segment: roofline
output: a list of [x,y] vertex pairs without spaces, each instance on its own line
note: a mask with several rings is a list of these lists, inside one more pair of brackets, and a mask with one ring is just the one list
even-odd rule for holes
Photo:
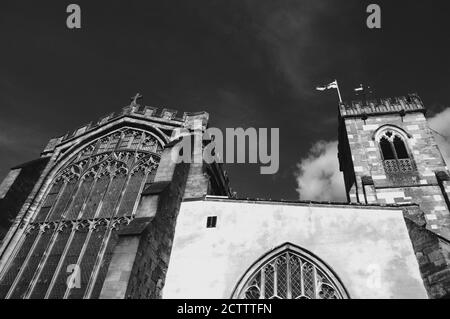
[[426,115],[426,110],[422,101],[416,93],[411,93],[406,96],[402,96],[389,98],[383,98],[344,102],[339,103],[339,118],[350,118],[361,117],[366,118],[369,116],[376,116],[392,114],[399,114],[403,116],[408,113],[420,112]]
[[419,205],[414,203],[410,204],[394,204],[390,205],[384,204],[363,204],[357,203],[335,202],[314,201],[298,200],[300,201],[286,200],[281,200],[263,199],[255,198],[257,199],[247,198],[232,198],[224,196],[217,196],[208,195],[201,197],[182,200],[186,202],[195,201],[211,201],[234,202],[248,203],[261,204],[269,204],[273,205],[278,204],[293,206],[305,206],[328,207],[346,207],[371,209],[373,208],[393,210],[394,209],[400,209],[410,207],[419,207]]

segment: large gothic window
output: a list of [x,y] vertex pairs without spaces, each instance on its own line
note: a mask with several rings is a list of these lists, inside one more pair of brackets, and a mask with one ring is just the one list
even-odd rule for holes
[[[141,191],[153,180],[163,146],[156,137],[148,132],[130,128],[122,128],[93,141],[71,156],[69,160],[46,185],[45,195],[40,202],[34,203],[38,208],[8,263],[8,267],[0,279],[0,298],[95,298],[99,296],[117,238],[118,229],[133,219]],[[77,269],[80,273],[80,283],[72,286],[67,286],[68,269]]]
[[399,133],[392,130],[385,130],[380,136],[378,141],[383,159],[383,163],[386,173],[402,173],[411,172],[416,170],[415,164],[408,151],[404,138]]
[[233,298],[248,299],[340,299],[347,298],[347,294],[337,278],[328,267],[315,257],[308,253],[292,245],[286,244],[276,250],[261,260],[245,274],[235,290]]

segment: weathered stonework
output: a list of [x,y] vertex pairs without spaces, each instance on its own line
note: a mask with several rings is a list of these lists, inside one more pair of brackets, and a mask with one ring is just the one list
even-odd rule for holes
[[[230,189],[228,178],[220,163],[177,163],[182,142],[179,132],[186,128],[193,137],[192,158],[200,158],[207,142],[200,137],[208,122],[208,113],[183,113],[136,104],[137,94],[132,103],[120,112],[111,114],[49,142],[40,159],[17,167],[0,187],[0,236],[4,236],[0,249],[0,298],[162,298],[166,287],[168,296],[244,296],[231,292],[249,265],[276,246],[289,248],[278,260],[299,261],[303,250],[311,249],[333,263],[345,280],[337,285],[340,297],[379,298],[415,297],[447,298],[450,291],[450,176],[424,116],[425,109],[417,95],[340,105],[339,130],[339,157],[349,200],[348,204],[237,199]],[[409,157],[386,160],[379,146],[379,135],[386,127],[398,133],[406,142]],[[82,289],[66,288],[66,266],[78,264],[82,272]],[[368,278],[377,269],[383,272],[380,290],[369,283]],[[320,277],[309,297],[324,297],[324,277]],[[200,263],[188,271],[186,264],[194,254]],[[208,275],[204,269],[211,266],[215,265]],[[351,287],[349,296],[342,285]],[[204,286],[195,293],[196,283]],[[191,271],[198,272],[198,276],[190,277]],[[183,291],[177,288],[178,283],[183,284]]]
[[[448,169],[425,117],[425,109],[419,97],[415,95],[404,97],[374,101],[360,101],[340,104],[339,152],[340,166],[344,176],[349,202],[370,204],[377,203],[385,205],[404,204],[418,204],[420,208],[406,210],[405,218],[420,267],[424,283],[431,298],[447,297],[450,290],[450,266],[447,262],[450,236],[450,213]],[[403,137],[408,153],[408,168],[392,170],[391,159],[385,159],[377,137],[389,130]],[[399,159],[393,161],[400,163]]]
[[406,222],[410,236],[419,265],[423,280],[428,292],[430,298],[436,299],[443,298],[450,299],[450,242],[412,221],[406,218]]
[[158,169],[155,179],[155,184],[145,191],[136,215],[136,219],[120,232],[117,246],[113,253],[111,264],[100,297],[105,298],[158,298],[165,279],[165,272],[168,266],[174,229],[178,212],[184,193],[189,172],[189,164],[176,164],[172,156],[173,148],[177,151],[180,145],[171,145],[163,151],[161,164]]
[[[185,185],[189,184],[190,196],[206,196],[209,192],[221,195],[229,195],[228,180],[222,170],[215,170],[216,165],[192,164],[174,164],[172,150],[179,147],[178,141],[172,141],[172,133],[180,128],[205,130],[208,120],[208,113],[183,113],[181,117],[176,117],[176,111],[142,106],[134,101],[121,112],[104,117],[96,123],[84,126],[71,133],[51,140],[42,153],[42,158],[21,166],[2,184],[0,204],[2,236],[6,237],[0,247],[0,298],[116,298],[157,296],[156,285],[161,286],[164,281],[164,270],[167,266],[178,208],[185,194]],[[81,273],[81,288],[77,289],[66,286],[66,267],[72,264],[79,265]],[[201,139],[194,149],[197,154],[202,154],[203,144]]]
[[185,164],[178,164],[171,183],[160,195],[157,213],[142,234],[140,240],[137,253],[131,274],[131,280],[128,284],[127,290],[125,294],[126,298],[138,299],[149,298],[153,299],[161,297],[161,291],[164,285],[166,273],[169,263],[176,222],[186,183],[189,165]]
[[7,183],[3,184],[2,195],[0,198],[0,243],[22,207],[30,194],[45,167],[49,161],[49,157],[44,157],[37,160],[23,164],[12,169],[13,174],[12,176],[8,175],[5,179],[11,178]]
[[[418,203],[424,211],[428,229],[450,239],[450,212],[443,193],[442,188],[446,182],[438,182],[436,172],[441,171],[446,172],[447,168],[424,115],[425,109],[419,98],[413,94],[406,98],[386,99],[380,101],[356,102],[349,104],[341,104],[340,109],[339,156],[343,173],[345,177],[349,202],[368,203],[397,204]],[[393,173],[387,171],[383,164],[383,159],[378,142],[375,137],[377,133],[388,128],[398,130],[404,133],[411,157],[416,169],[412,171]],[[374,184],[369,187],[362,178],[371,178]]]

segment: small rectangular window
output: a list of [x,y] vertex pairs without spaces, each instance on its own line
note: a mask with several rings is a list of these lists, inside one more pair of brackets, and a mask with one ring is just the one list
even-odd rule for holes
[[215,228],[217,223],[217,216],[208,216],[207,219],[207,228]]

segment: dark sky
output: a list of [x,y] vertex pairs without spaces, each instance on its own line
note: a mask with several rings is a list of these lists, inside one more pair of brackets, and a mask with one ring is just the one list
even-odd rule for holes
[[[280,127],[280,169],[277,175],[259,175],[259,165],[227,165],[232,186],[242,197],[298,199],[295,179],[296,163],[306,156],[311,146],[319,140],[335,140],[337,136],[337,102],[335,92],[316,92],[313,87],[338,79],[345,99],[353,99],[352,89],[360,83],[370,84],[380,98],[418,92],[432,114],[450,105],[450,31],[448,1],[402,1],[321,0],[271,1],[266,0],[100,1],[2,1],[0,9],[0,179],[12,166],[36,158],[48,140],[109,113],[119,110],[129,102],[129,97],[139,91],[144,95],[143,104],[171,108],[183,111],[209,111],[211,120],[210,125],[221,128],[232,127]],[[72,2],[80,4],[82,12],[82,29],[70,31],[66,26],[66,6]],[[368,30],[365,9],[369,3],[378,3],[382,9],[382,30]]]

